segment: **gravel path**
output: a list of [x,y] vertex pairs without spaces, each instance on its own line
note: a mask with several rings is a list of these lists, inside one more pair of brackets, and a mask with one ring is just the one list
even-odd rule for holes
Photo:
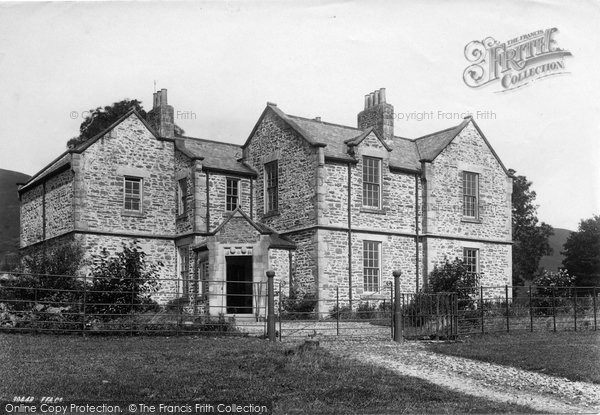
[[500,365],[487,363],[464,358],[444,355],[428,351],[424,343],[409,342],[401,345],[388,341],[321,341],[321,345],[335,354],[363,362],[368,362],[397,372],[402,375],[418,377],[455,391],[496,401],[524,405],[539,411],[554,413],[600,413],[600,385],[583,382],[574,382],[567,379]]

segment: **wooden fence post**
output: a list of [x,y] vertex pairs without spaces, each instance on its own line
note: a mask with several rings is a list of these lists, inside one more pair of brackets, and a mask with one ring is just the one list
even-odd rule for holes
[[402,321],[402,308],[400,290],[400,277],[402,274],[402,272],[398,270],[393,270],[394,284],[394,292],[395,296],[394,307],[394,342],[403,342]]
[[596,295],[597,297],[596,287],[594,287],[593,290],[593,307],[594,325],[594,331],[598,330],[597,329],[597,314]]
[[506,316],[506,325],[507,331],[508,333],[510,329],[509,318],[509,312],[508,293],[508,285],[505,285],[505,302],[506,308],[505,306]]
[[529,305],[530,323],[530,332],[533,332],[533,320],[532,301],[532,292],[531,285],[529,285]]
[[553,331],[556,332],[556,319],[555,300],[555,287],[552,287],[552,301],[553,319]]
[[339,297],[339,286],[336,286],[336,311],[337,309],[336,318],[336,335],[339,336],[339,330],[340,318],[341,310],[340,312]]
[[275,272],[272,270],[268,270],[266,273],[268,280],[267,295],[268,293],[268,304],[267,327],[267,335],[269,340],[273,342],[276,340],[275,325],[274,297],[274,280]]
[[484,307],[483,290],[483,286],[480,286],[480,296],[481,316],[481,332],[484,333],[485,331],[484,311]]

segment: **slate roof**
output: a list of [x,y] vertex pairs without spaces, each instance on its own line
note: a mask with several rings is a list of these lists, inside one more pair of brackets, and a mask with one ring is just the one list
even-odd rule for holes
[[[234,211],[230,212],[218,226],[216,229],[211,232],[212,236],[218,234],[230,220],[238,215],[242,217],[256,229],[259,233],[269,235],[270,239],[269,248],[288,249],[296,249],[296,244],[290,239],[285,236],[279,234],[264,224],[253,221],[239,206]],[[206,242],[193,246],[193,249],[198,249],[206,246]]]
[[[307,136],[310,142],[325,144],[324,153],[326,157],[343,161],[357,161],[354,157],[348,153],[348,145],[356,145],[365,135],[365,131],[358,128],[325,122],[287,114],[277,108],[276,113],[292,126],[296,125],[300,128],[303,136]],[[421,166],[421,160],[431,161],[458,135],[470,120],[469,118],[456,126],[412,140],[404,137],[394,136],[388,144],[391,148],[390,157],[390,168],[419,171]],[[267,107],[274,109],[273,104]]]
[[241,162],[242,154],[242,150],[241,146],[233,144],[191,137],[185,136],[176,137],[176,147],[189,157],[194,158],[201,159],[203,168],[210,170],[234,173],[249,176],[256,176],[256,172],[246,164]]
[[462,130],[466,126],[470,120],[470,118],[466,118],[460,125],[456,126],[430,134],[421,137],[414,140],[416,144],[419,156],[421,160],[431,161],[436,158],[439,154]]

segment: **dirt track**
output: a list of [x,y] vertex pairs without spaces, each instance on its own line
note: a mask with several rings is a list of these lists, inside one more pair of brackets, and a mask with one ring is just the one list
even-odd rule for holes
[[431,352],[426,349],[426,344],[414,342],[405,343],[400,345],[389,341],[341,341],[321,341],[321,345],[337,355],[363,362],[368,362],[397,372],[402,375],[414,376],[459,392],[500,402],[506,402],[528,406],[536,410],[551,413],[600,413],[600,385],[582,382],[574,382],[567,379],[500,365],[487,363],[464,358],[444,355]]

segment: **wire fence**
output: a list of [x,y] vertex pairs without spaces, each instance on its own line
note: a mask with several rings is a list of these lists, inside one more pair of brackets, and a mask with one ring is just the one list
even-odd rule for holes
[[211,334],[242,336],[255,336],[281,340],[317,337],[346,337],[380,339],[453,339],[468,334],[522,331],[597,330],[598,294],[597,287],[538,287],[484,286],[466,295],[455,293],[397,293],[393,284],[385,285],[380,292],[350,300],[346,287],[318,286],[319,295],[291,292],[288,284],[274,283],[272,277],[260,282],[239,280],[211,281],[164,279],[151,283],[142,279],[122,278],[118,281],[100,281],[84,277],[12,273],[0,275],[0,331],[11,332],[152,335]]

